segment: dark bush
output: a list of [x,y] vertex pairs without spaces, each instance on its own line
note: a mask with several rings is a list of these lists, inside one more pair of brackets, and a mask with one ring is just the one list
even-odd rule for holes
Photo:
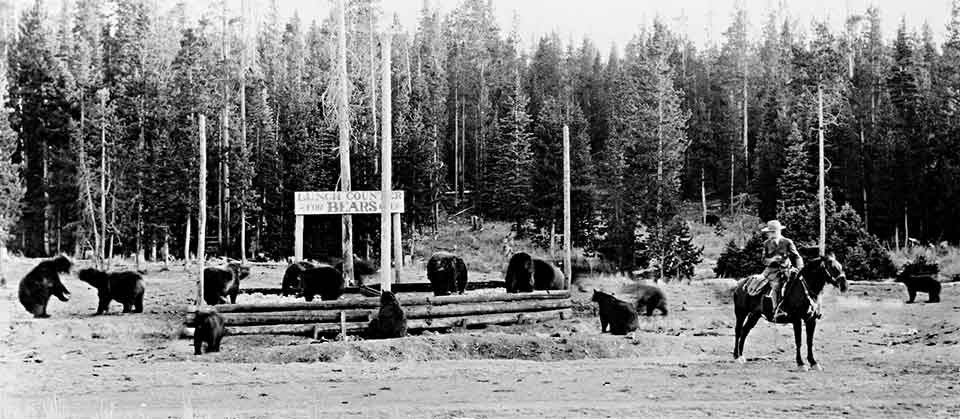
[[752,236],[741,249],[733,239],[729,242],[718,260],[717,265],[714,269],[714,273],[721,278],[743,278],[752,275],[761,273],[764,268],[761,261],[762,257],[762,247],[766,237],[761,233],[757,233]]

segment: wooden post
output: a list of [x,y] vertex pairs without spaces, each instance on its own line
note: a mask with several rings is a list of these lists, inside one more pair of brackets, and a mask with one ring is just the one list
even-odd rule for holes
[[[106,135],[105,131],[106,123],[105,117],[106,113],[106,108],[105,103],[108,96],[108,89],[103,89],[98,92],[100,97],[101,105],[101,160],[100,193],[101,191],[100,203],[101,230],[106,238],[107,219],[106,208],[106,163],[107,159],[106,140]],[[106,239],[101,241],[99,251],[101,264],[98,268],[102,269],[106,269],[107,263],[105,262],[106,250]]]
[[399,279],[399,268],[404,267],[404,262],[402,244],[401,214],[398,212],[392,214],[392,221],[393,235],[392,237],[393,245],[394,265],[397,269],[397,279]]
[[198,207],[199,211],[198,220],[197,249],[198,281],[197,304],[198,310],[204,303],[203,293],[204,287],[205,248],[206,218],[206,193],[207,164],[206,135],[206,120],[205,115],[199,115],[199,177],[198,194],[199,202]]
[[382,73],[381,85],[382,89],[381,136],[381,237],[380,255],[381,263],[381,290],[390,291],[392,280],[391,253],[392,249],[391,240],[393,229],[391,225],[392,218],[391,214],[392,192],[392,127],[391,56],[391,36],[389,30],[381,37]]
[[[350,160],[350,136],[349,113],[349,83],[347,69],[347,64],[345,10],[345,0],[337,0],[338,42],[338,116],[340,163],[341,190],[345,192],[352,190]],[[354,280],[354,275],[352,231],[353,224],[351,215],[345,213],[342,217],[342,231],[343,277],[348,284]]]
[[702,217],[702,223],[705,224],[707,223],[707,214],[708,210],[705,189],[705,181],[704,170],[701,166],[700,177],[701,195]]
[[563,131],[563,194],[564,216],[563,232],[564,248],[564,273],[568,287],[572,284],[572,265],[571,200],[571,173],[570,150],[570,135],[568,126],[564,124]]
[[818,85],[818,119],[819,123],[818,138],[819,157],[818,162],[818,190],[819,212],[819,250],[821,255],[826,254],[826,220],[825,197],[825,167],[824,144],[823,104],[822,87]]
[[304,215],[295,215],[295,247],[294,262],[298,262],[303,260],[304,240]]

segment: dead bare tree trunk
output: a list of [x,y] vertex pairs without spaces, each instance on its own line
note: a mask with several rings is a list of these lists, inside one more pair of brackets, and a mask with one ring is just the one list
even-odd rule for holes
[[[100,169],[101,173],[100,180],[100,207],[101,229],[105,236],[107,229],[106,198],[107,197],[106,182],[107,153],[106,138],[106,102],[109,93],[107,89],[103,89],[98,92],[101,106],[101,165]],[[106,255],[106,251],[103,247],[105,243],[100,243],[101,247],[99,250],[101,255]],[[109,264],[109,260],[100,267],[105,270]],[[111,236],[111,252],[113,240]]]
[[[338,44],[338,117],[341,182],[341,191],[348,191],[352,190],[350,159],[349,93],[349,82],[347,70],[346,31],[345,15],[346,11],[345,0],[337,0]],[[352,215],[342,215],[342,232],[343,270],[344,280],[348,283],[353,280],[353,243],[352,238],[353,230]]]

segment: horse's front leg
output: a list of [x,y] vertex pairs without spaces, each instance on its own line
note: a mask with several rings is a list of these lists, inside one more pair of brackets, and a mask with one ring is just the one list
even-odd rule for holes
[[795,335],[796,357],[796,361],[799,368],[803,370],[808,370],[807,366],[805,365],[801,356],[802,332],[801,321],[798,319],[793,321],[793,326]]
[[805,322],[806,326],[807,346],[807,360],[811,367],[817,370],[822,370],[822,368],[815,359],[813,353],[815,329],[816,329],[817,321],[815,317],[810,319]]

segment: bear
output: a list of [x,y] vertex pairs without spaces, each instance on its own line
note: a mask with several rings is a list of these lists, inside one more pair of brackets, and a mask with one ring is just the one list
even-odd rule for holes
[[240,288],[240,281],[248,276],[250,272],[250,268],[236,263],[229,263],[228,265],[209,267],[204,270],[204,300],[208,305],[226,304],[229,296],[229,303],[235,304]]
[[[355,255],[353,256],[354,270],[354,282],[357,287],[362,287],[364,283],[364,277],[372,275],[377,272],[376,266],[371,261],[362,259]],[[335,265],[335,267],[338,271],[343,272],[343,261]]]
[[62,256],[42,261],[20,281],[18,293],[19,299],[24,308],[36,318],[48,318],[47,307],[51,294],[66,303],[69,299],[70,294],[61,281],[59,274],[68,274],[71,270],[73,265],[69,258]]
[[635,284],[635,291],[637,296],[636,307],[636,311],[640,313],[645,311],[645,316],[651,316],[656,308],[665,316],[668,314],[666,295],[658,287],[642,284]]
[[567,289],[566,281],[563,272],[556,266],[542,259],[533,258],[534,272],[534,290],[562,290]]
[[380,307],[376,316],[370,321],[367,331],[367,337],[375,339],[385,339],[402,337],[406,336],[407,324],[404,312],[395,295],[389,291],[382,291],[380,298]]
[[220,348],[220,344],[225,332],[225,321],[222,315],[214,311],[197,311],[194,323],[195,327],[194,336],[194,351],[195,355],[201,355],[203,342],[207,342],[207,352],[218,352]]
[[435,296],[444,296],[449,295],[455,292],[462,295],[464,293],[468,279],[468,275],[466,266],[462,258],[451,253],[441,251],[433,254],[429,260],[427,266],[427,275]]
[[532,257],[526,253],[521,252],[513,255],[509,261],[505,278],[505,287],[507,293],[519,293],[532,292],[534,288],[534,265]]
[[107,273],[89,267],[78,272],[78,279],[92,286],[98,290],[99,302],[96,315],[101,315],[108,311],[111,300],[117,301],[123,305],[123,313],[143,313],[144,282],[140,274],[128,271]]
[[284,296],[292,295],[299,296],[299,293],[302,287],[300,274],[305,270],[318,266],[312,262],[304,261],[292,263],[287,269],[284,274],[281,285],[281,295]]
[[936,303],[940,302],[940,293],[942,286],[935,276],[929,275],[911,275],[899,274],[894,282],[903,283],[907,288],[909,299],[906,303],[914,303],[917,292],[924,292],[928,294],[928,303]]
[[599,307],[599,315],[601,323],[601,333],[606,332],[609,325],[609,332],[614,335],[625,335],[630,332],[635,331],[639,326],[638,314],[635,308],[626,302],[618,299],[610,294],[594,289],[592,301],[597,302]]
[[301,283],[301,294],[307,302],[313,301],[315,295],[320,295],[321,300],[325,301],[336,300],[344,294],[346,284],[340,271],[329,265],[325,264],[318,264],[313,267],[304,270],[300,273]]

